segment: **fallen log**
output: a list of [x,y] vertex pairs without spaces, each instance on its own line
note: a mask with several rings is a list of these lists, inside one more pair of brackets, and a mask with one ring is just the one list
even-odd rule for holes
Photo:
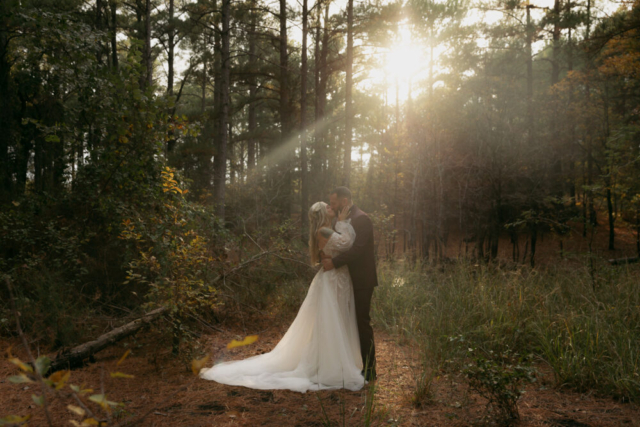
[[627,258],[611,259],[608,260],[611,265],[619,265],[636,263],[640,261],[640,257],[631,257]]
[[91,360],[94,354],[115,343],[127,337],[135,334],[146,325],[163,315],[167,311],[167,307],[160,307],[133,321],[104,334],[92,341],[84,343],[71,349],[58,354],[56,358],[51,362],[49,373],[65,369],[73,369],[83,366],[87,359]]
[[[142,328],[163,315],[168,311],[168,307],[160,307],[131,322],[124,325],[102,335],[96,339],[60,353],[56,357],[51,363],[48,373],[50,374],[56,371],[81,367],[88,361],[92,362],[94,354],[115,343],[138,332]],[[218,276],[212,280],[210,284],[215,284],[227,276],[234,273],[248,265],[271,253],[270,251],[265,251],[250,258],[229,271]],[[213,329],[217,328],[207,325]]]

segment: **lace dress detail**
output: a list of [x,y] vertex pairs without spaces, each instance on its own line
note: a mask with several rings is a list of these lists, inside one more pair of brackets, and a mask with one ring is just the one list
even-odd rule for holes
[[[287,389],[300,392],[344,388],[355,391],[361,389],[365,383],[361,371],[363,367],[356,320],[352,284],[347,266],[328,271],[319,270],[314,279],[295,319],[283,337],[271,352],[238,361],[223,362],[201,371],[200,377],[224,384],[242,386],[258,389]],[[355,240],[355,231],[348,220],[336,223],[336,232],[328,240],[323,251],[332,257],[350,248]]]
[[[335,226],[336,232],[333,233],[323,248],[323,252],[327,255],[333,257],[350,249],[355,240],[355,231],[351,225],[351,219],[342,221],[338,221]],[[347,311],[352,300],[353,290],[348,268],[347,266],[343,266],[332,271],[335,277],[332,281],[336,286],[337,298],[338,303]]]

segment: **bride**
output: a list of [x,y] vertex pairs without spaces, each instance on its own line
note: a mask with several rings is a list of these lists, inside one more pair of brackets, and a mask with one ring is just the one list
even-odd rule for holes
[[[201,371],[200,377],[224,384],[249,387],[256,389],[287,389],[300,392],[344,388],[355,391],[363,387],[364,379],[361,373],[363,367],[358,336],[352,285],[347,266],[328,271],[319,270],[314,279],[295,319],[284,336],[271,352],[238,361],[223,362]],[[355,232],[347,219],[348,213],[347,207],[339,214],[335,233],[330,227],[335,214],[325,202],[317,202],[309,210],[310,231],[309,248],[313,265],[319,263],[320,251],[332,257],[349,249],[354,242]]]

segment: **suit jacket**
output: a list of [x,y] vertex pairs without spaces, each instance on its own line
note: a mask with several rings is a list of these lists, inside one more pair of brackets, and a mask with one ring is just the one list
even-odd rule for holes
[[351,210],[349,217],[356,234],[355,240],[352,247],[347,251],[338,255],[332,259],[335,269],[347,264],[352,279],[354,290],[372,288],[378,285],[374,251],[373,226],[371,219],[367,215],[367,214],[354,205]]

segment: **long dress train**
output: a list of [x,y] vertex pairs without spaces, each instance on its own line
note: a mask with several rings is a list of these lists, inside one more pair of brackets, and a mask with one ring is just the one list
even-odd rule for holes
[[[300,392],[344,388],[355,391],[363,388],[362,364],[356,319],[352,285],[347,266],[328,271],[319,270],[314,279],[295,319],[281,340],[271,352],[238,361],[223,362],[200,372],[202,378],[229,385],[242,386],[257,389],[287,389]],[[323,249],[324,253],[332,257],[350,248],[355,238],[355,233],[349,219],[336,224],[337,233],[332,235]]]

